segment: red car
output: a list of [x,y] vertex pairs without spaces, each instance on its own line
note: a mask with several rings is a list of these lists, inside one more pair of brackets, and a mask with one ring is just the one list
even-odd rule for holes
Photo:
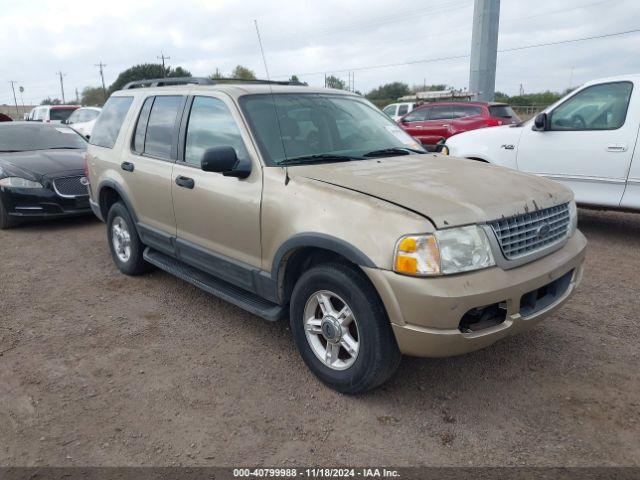
[[425,145],[434,145],[458,133],[485,127],[514,124],[521,121],[509,105],[501,103],[473,102],[439,102],[426,104],[414,110],[401,118],[398,123],[405,131]]

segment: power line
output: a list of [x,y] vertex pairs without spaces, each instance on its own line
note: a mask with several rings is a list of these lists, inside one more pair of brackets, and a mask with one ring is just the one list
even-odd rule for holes
[[[297,75],[302,76],[323,75],[327,73],[342,73],[352,71],[359,71],[412,65],[417,64],[428,63],[469,58],[471,54],[461,54],[459,55],[449,56],[394,63],[374,65],[336,70],[330,70],[302,73]],[[498,50],[498,53],[505,53],[534,48],[559,45],[584,41],[608,38],[636,33],[640,32],[640,28],[625,31],[566,40],[527,45],[505,49]],[[276,78],[284,77],[286,75],[277,75]]]
[[64,91],[63,76],[65,76],[67,75],[60,71],[55,74],[58,75],[59,75],[60,81],[61,91],[62,99],[62,103],[65,104],[66,103]]
[[102,83],[103,92],[106,94],[106,90],[104,78],[103,68],[107,66],[107,65],[102,63],[102,61],[101,61],[97,64],[95,64],[93,65],[99,67],[99,72],[101,77]]
[[166,57],[162,51],[161,50],[161,55],[156,58],[162,61],[163,77],[166,77],[165,60],[168,60],[172,57],[167,56]]
[[15,90],[14,84],[18,82],[11,80],[8,82],[11,84],[11,88],[12,88],[15,106],[16,111],[16,115],[19,116],[19,113],[17,100]]

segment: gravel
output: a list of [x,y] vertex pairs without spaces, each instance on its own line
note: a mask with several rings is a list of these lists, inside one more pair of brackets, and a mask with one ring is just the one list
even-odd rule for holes
[[351,466],[486,465],[588,466],[640,464],[640,388],[638,334],[640,298],[640,214],[580,210],[580,227],[589,240],[585,279],[580,289],[561,311],[528,334],[510,338],[481,351],[449,359],[405,359],[395,377],[383,387],[360,397],[347,397],[327,389],[309,373],[294,348],[286,323],[268,323],[158,270],[136,279],[119,274],[109,256],[103,224],[90,218],[33,224],[0,233],[2,260],[0,272],[0,465],[96,465],[105,466],[166,465],[285,466],[296,465]]

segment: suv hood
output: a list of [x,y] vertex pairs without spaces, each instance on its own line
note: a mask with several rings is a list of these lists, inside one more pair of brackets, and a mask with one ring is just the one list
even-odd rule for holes
[[480,223],[550,207],[570,201],[574,196],[569,189],[553,181],[480,162],[441,155],[410,155],[349,162],[289,167],[289,175],[293,178],[299,176],[327,183],[382,199],[425,216],[438,228]]

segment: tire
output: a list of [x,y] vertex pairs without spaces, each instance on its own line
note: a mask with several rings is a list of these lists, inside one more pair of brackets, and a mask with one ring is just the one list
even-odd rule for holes
[[16,225],[16,221],[9,216],[1,200],[0,203],[0,230],[10,229]]
[[[378,387],[394,374],[402,359],[384,307],[376,291],[363,274],[345,265],[331,263],[317,266],[304,273],[294,287],[290,305],[290,323],[294,341],[303,359],[311,371],[328,386],[344,394],[358,394]],[[345,312],[345,306],[352,312],[351,321],[339,313]],[[328,297],[330,304],[325,303]],[[336,343],[339,347],[336,354]]]
[[109,210],[107,218],[107,239],[113,260],[116,265],[121,272],[127,275],[140,275],[150,270],[151,266],[143,258],[144,245],[139,238],[135,225],[127,208],[122,202],[116,202]]

